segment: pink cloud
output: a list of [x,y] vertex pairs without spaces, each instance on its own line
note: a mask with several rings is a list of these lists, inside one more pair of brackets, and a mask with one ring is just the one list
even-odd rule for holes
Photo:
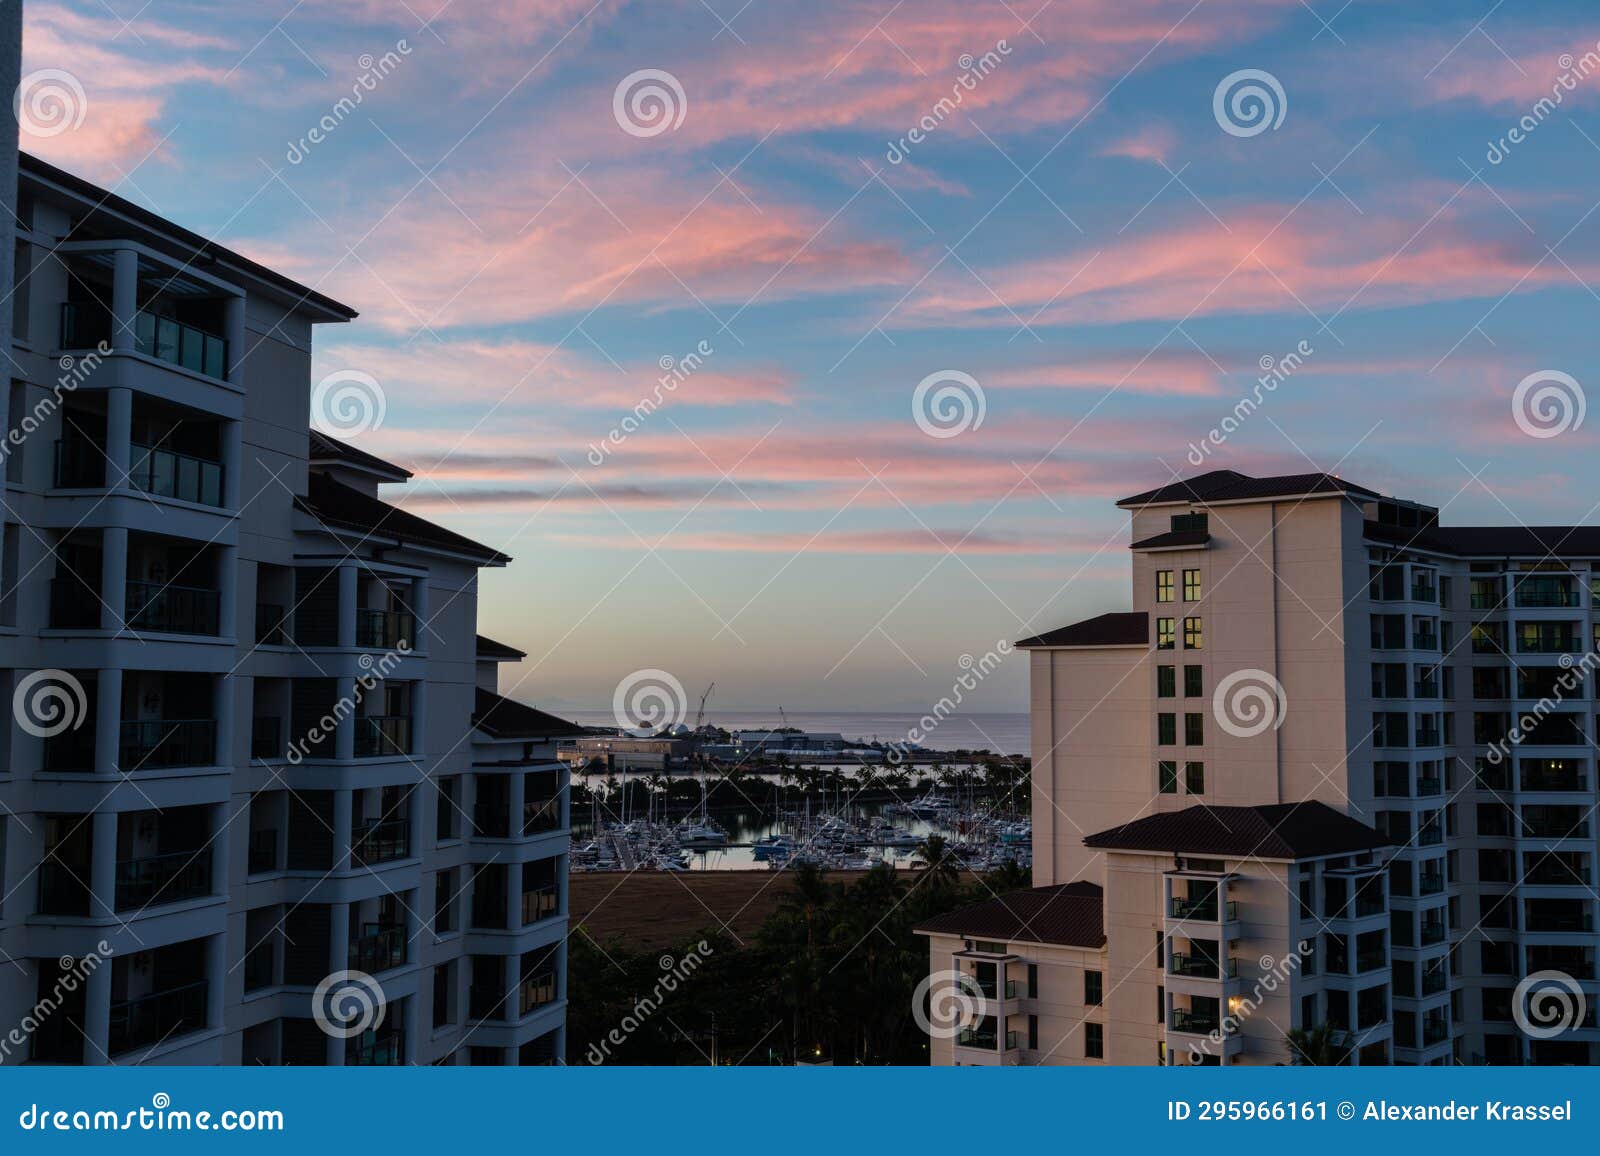
[[1100,155],[1166,163],[1177,143],[1176,133],[1169,125],[1158,122],[1143,127],[1131,135],[1120,139],[1100,150]]
[[985,375],[985,386],[1103,391],[1114,388],[1131,392],[1161,395],[1214,396],[1224,392],[1222,382],[1223,372],[1202,353],[1160,350],[1153,352],[1142,350],[1115,356],[1090,355],[1067,362],[1003,370]]

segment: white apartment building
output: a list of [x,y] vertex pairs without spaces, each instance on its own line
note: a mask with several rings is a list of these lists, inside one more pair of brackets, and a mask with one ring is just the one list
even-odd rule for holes
[[[564,1060],[567,778],[555,748],[579,728],[496,694],[498,664],[522,655],[476,634],[478,572],[510,558],[383,501],[381,488],[407,479],[406,470],[309,429],[313,327],[352,320],[355,311],[62,170],[22,155],[16,192],[10,389],[0,393],[7,430],[0,609],[0,686],[15,715],[0,756],[0,1063],[531,1064]],[[330,1002],[352,994],[369,1005],[352,1020]]]
[[[1286,1033],[1331,1025],[1352,1064],[1586,1064],[1597,1060],[1596,741],[1600,734],[1594,654],[1600,650],[1600,527],[1446,527],[1435,510],[1323,474],[1257,478],[1222,469],[1131,497],[1132,611],[1104,614],[1018,643],[1030,652],[1035,886],[926,923],[932,972],[962,971],[982,998],[966,1031],[932,1043],[934,1063],[1275,1064],[1293,1060]],[[1564,1031],[1537,1039],[1515,1023],[1516,989],[1525,978],[1555,972],[1583,997]]]

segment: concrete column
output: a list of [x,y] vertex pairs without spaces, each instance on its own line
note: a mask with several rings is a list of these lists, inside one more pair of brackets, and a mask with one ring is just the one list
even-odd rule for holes
[[[348,903],[335,903],[330,905],[330,949],[328,962],[329,974],[347,970],[349,966],[349,924],[350,912]],[[347,1040],[330,1036],[327,1042],[326,1063],[330,1066],[344,1066]],[[339,796],[345,800],[348,809],[348,792],[340,792]]]
[[242,365],[248,354],[247,343],[245,297],[233,296],[228,298],[224,308],[225,337],[228,343],[228,357],[227,374],[229,382],[242,383]]
[[95,710],[95,772],[104,775],[117,774],[118,766],[123,670],[112,668],[98,671]]
[[117,851],[118,817],[116,812],[98,811],[91,816],[91,847],[90,882],[92,893],[90,908],[90,918],[100,918],[114,913]]
[[[87,975],[85,983],[85,1003],[83,1061],[86,1066],[102,1066],[108,1063],[110,1008],[114,959],[104,959]],[[45,961],[44,966],[53,966],[53,961]]]
[[134,322],[138,306],[138,253],[131,249],[117,249],[114,255],[112,310],[113,322],[111,344],[116,352],[129,352],[135,348],[135,333]]
[[336,645],[345,649],[355,648],[356,642],[357,570],[354,565],[348,564],[338,567],[338,621]]
[[106,488],[112,490],[125,490],[129,487],[128,475],[131,465],[131,448],[133,396],[130,388],[115,387],[106,391],[107,412],[106,453]]
[[352,792],[346,788],[334,792],[334,813],[333,817],[334,837],[333,868],[334,872],[348,872],[351,868],[350,844],[352,840],[353,802]]
[[239,551],[237,547],[218,547],[216,555],[216,587],[219,593],[219,614],[218,625],[219,635],[224,638],[236,638],[238,634],[238,591]]
[[102,555],[100,581],[100,625],[102,630],[114,632],[122,631],[127,625],[126,587],[128,578],[129,532],[125,527],[112,526],[102,530]]
[[242,483],[245,469],[243,442],[243,421],[225,422],[223,433],[223,507],[229,510],[236,510],[240,508]]

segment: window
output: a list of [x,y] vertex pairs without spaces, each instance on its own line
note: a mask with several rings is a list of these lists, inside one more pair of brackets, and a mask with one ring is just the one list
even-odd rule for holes
[[1172,713],[1162,713],[1158,716],[1158,744],[1165,746],[1176,745],[1176,715]]
[[1156,992],[1156,1022],[1161,1023],[1165,1023],[1165,992],[1164,985],[1158,985]]
[[1201,649],[1203,641],[1202,620],[1199,616],[1189,616],[1184,618],[1184,649],[1196,650]]
[[1103,1001],[1103,983],[1102,972],[1095,970],[1084,970],[1084,1003],[1089,1006],[1099,1006]]
[[1183,574],[1183,598],[1185,602],[1194,602],[1200,600],[1202,593],[1200,569],[1184,569]]
[[1084,1054],[1086,1058],[1103,1058],[1103,1025],[1096,1023],[1085,1023],[1085,1050]]
[[1177,763],[1173,761],[1162,761],[1158,763],[1159,792],[1165,794],[1176,794],[1178,789],[1178,778]]
[[453,931],[452,904],[455,893],[453,868],[436,873],[434,902],[435,910],[433,929],[437,936]]
[[1170,570],[1157,570],[1156,575],[1156,602],[1161,603],[1170,603],[1174,601],[1174,572]]
[[1028,998],[1037,998],[1038,994],[1038,965],[1034,964],[1027,964],[1027,992]]
[[1193,512],[1185,514],[1175,514],[1170,517],[1170,529],[1174,532],[1197,532],[1204,533],[1208,531],[1208,515],[1203,512]]
[[1027,1037],[1028,1041],[1027,1046],[1030,1051],[1038,1051],[1038,1019],[1037,1015],[1028,1015]]
[[432,1004],[432,1026],[436,1029],[452,1023],[450,1013],[451,993],[453,989],[455,961],[452,960],[435,968],[433,975]]
[[1197,762],[1186,762],[1185,767],[1185,789],[1188,794],[1195,795],[1203,794],[1205,790],[1204,783],[1204,774],[1203,763]]
[[1204,715],[1200,713],[1185,713],[1184,721],[1185,745],[1195,746],[1204,745]]
[[458,837],[457,817],[461,812],[459,801],[457,797],[458,776],[437,779],[436,842],[444,842]]
[[1203,697],[1203,667],[1195,665],[1185,665],[1184,670],[1184,697]]
[[1158,665],[1157,670],[1157,695],[1161,698],[1173,698],[1176,694],[1176,667],[1168,665]]
[[1157,650],[1171,650],[1175,648],[1175,619],[1170,617],[1159,617],[1157,621]]

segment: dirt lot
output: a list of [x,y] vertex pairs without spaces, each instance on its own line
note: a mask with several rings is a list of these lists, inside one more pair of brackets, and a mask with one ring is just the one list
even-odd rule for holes
[[[736,936],[747,939],[776,907],[779,898],[790,885],[788,874],[763,870],[666,873],[640,871],[630,875],[618,872],[574,873],[570,878],[570,906],[573,926],[581,924],[598,943],[622,942],[635,949],[680,946],[704,929],[718,929],[724,922]],[[854,878],[851,873],[830,873],[829,880],[844,881]]]

